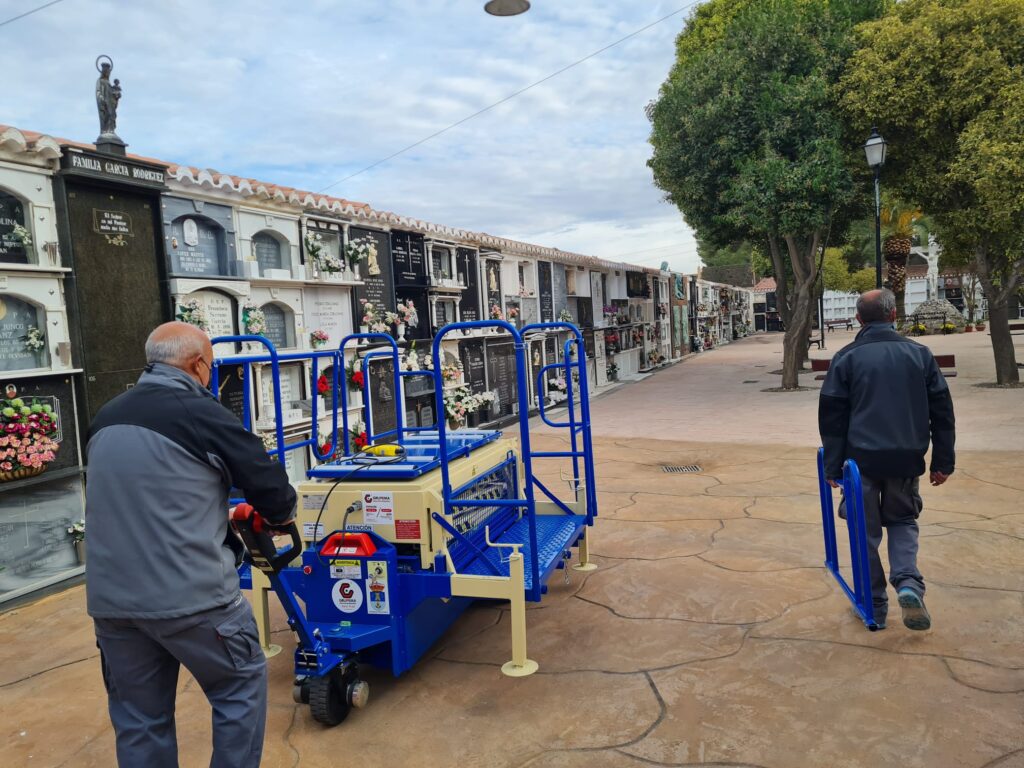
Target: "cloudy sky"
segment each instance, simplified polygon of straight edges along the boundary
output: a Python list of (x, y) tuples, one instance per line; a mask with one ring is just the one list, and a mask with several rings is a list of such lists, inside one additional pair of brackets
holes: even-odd
[[(663, 201), (645, 164), (650, 152), (644, 106), (655, 97), (673, 59), (673, 42), (689, 9), (488, 112), (366, 172), (346, 177), (680, 8), (693, 6), (695, 0), (534, 0), (532, 10), (523, 16), (496, 19), (482, 12), (483, 0), (305, 0), (299, 4), (262, 0), (163, 0), (154, 3), (117, 0), (62, 0), (57, 4), (0, 28), (0, 58), (7, 73), (0, 123), (91, 142), (99, 131), (92, 92), (97, 54), (110, 54), (124, 90), (117, 128), (134, 153), (337, 195), (426, 220), (625, 261), (692, 271), (698, 262), (692, 234), (674, 207)], [(42, 0), (4, 1), (0, 21), (41, 4)]]

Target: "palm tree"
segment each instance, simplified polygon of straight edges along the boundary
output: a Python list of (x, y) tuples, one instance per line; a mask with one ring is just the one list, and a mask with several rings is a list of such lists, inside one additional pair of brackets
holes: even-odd
[(880, 214), (883, 236), (882, 250), (887, 264), (887, 282), (890, 288), (896, 295), (898, 317), (904, 317), (907, 264), (915, 237), (921, 238), (920, 242), (927, 242), (928, 228), (925, 218), (919, 207), (907, 205), (896, 200), (882, 209)]

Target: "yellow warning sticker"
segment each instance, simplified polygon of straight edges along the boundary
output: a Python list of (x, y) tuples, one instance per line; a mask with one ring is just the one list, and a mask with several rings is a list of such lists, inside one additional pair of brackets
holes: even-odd
[(361, 560), (342, 560), (334, 559), (330, 561), (330, 572), (331, 578), (337, 579), (344, 578), (357, 579), (361, 577), (362, 573), (361, 564)]

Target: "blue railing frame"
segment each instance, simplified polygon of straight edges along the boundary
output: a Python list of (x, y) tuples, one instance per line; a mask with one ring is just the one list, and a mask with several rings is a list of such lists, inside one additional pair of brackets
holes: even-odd
[(817, 460), (825, 549), (825, 566), (839, 584), (867, 628), (873, 631), (879, 629), (874, 614), (868, 558), (868, 549), (861, 477), (857, 463), (851, 459), (845, 462), (843, 468), (843, 493), (846, 504), (847, 525), (851, 552), (851, 565), (854, 584), (852, 589), (839, 571), (839, 566), (833, 494), (824, 473), (824, 451), (819, 447)]
[[(347, 345), (353, 340), (358, 341), (363, 339), (384, 341), (390, 348), (390, 352), (393, 362), (393, 382), (396, 406), (396, 429), (381, 435), (372, 435), (372, 429), (369, 404), (369, 378), (366, 372), (366, 364), (364, 355), (364, 379), (363, 394), (367, 417), (367, 442), (372, 445), (377, 438), (394, 435), (397, 441), (401, 443), (405, 430), (403, 426), (404, 414), (402, 407), (399, 349), (397, 343), (388, 333), (356, 333), (345, 336), (341, 341), (337, 351), (343, 361)], [(345, 455), (351, 455), (348, 420), (347, 383), (342, 389), (342, 413), (344, 436)], [(385, 356), (377, 353), (383, 351), (378, 348), (370, 351), (366, 354), (378, 357)]]
[[(464, 321), (448, 325), (440, 329), (433, 339), (432, 352), (436, 407), (438, 414), (437, 422), (441, 457), (442, 492), (445, 514), (451, 515), (453, 507), (459, 506), (458, 500), (453, 499), (447, 455), (447, 419), (444, 404), (443, 380), (441, 373), (441, 344), (446, 335), (454, 331), (493, 328), (499, 328), (512, 336), (516, 360), (518, 410), (523, 467), (526, 479), (533, 478), (529, 425), (529, 393), (526, 375), (526, 345), (519, 331), (512, 324), (502, 320)], [(532, 601), (540, 602), (543, 587), (540, 582), (533, 482), (527, 482), (523, 490), (526, 513), (528, 517), (528, 532), (531, 556), (528, 565), (532, 575), (532, 585), (527, 597)]]
[[(563, 343), (563, 361), (543, 366), (537, 377), (538, 382), (537, 393), (541, 391), (542, 376), (547, 369), (552, 367), (564, 369), (567, 387), (568, 422), (552, 422), (546, 415), (542, 396), (538, 401), (539, 416), (545, 424), (554, 428), (570, 428), (571, 452), (534, 452), (531, 458), (563, 458), (571, 456), (573, 464), (574, 495), (577, 500), (580, 478), (578, 461), (582, 458), (586, 480), (584, 485), (587, 514), (587, 524), (592, 526), (597, 512), (597, 500), (596, 487), (593, 481), (594, 471), (590, 408), (585, 346), (582, 334), (574, 324), (559, 322), (534, 323), (523, 327), (519, 333), (545, 331), (568, 332), (572, 336)], [(574, 368), (578, 374), (580, 416), (576, 424), (572, 372)], [(533, 478), (534, 482), (548, 498), (568, 512), (567, 508), (537, 479)], [(581, 452), (577, 442), (577, 435), (581, 435), (583, 447)], [(575, 347), (575, 356), (571, 353)]]
[[(219, 385), (219, 370), (221, 366), (243, 365), (243, 426), (251, 430), (251, 406), (249, 392), (252, 364), (270, 363), (273, 384), (276, 448), (268, 450), (268, 454), (275, 457), (283, 464), (287, 452), (310, 446), (319, 461), (327, 460), (329, 456), (321, 451), (316, 426), (319, 420), (318, 405), (319, 397), (315, 387), (319, 374), (319, 360), (329, 358), (336, 371), (335, 384), (332, 394), (332, 451), (337, 444), (338, 378), (339, 362), (343, 373), (344, 361), (337, 351), (331, 350), (294, 353), (278, 353), (272, 342), (262, 336), (250, 335), (235, 335), (212, 338), (212, 344), (254, 342), (262, 344), (267, 350), (267, 354), (238, 354), (215, 359), (212, 366), (211, 387), (216, 395)], [(311, 417), (313, 426), (309, 439), (287, 444), (284, 440), (280, 383), (280, 362), (311, 361), (311, 378), (310, 387), (312, 407)]]

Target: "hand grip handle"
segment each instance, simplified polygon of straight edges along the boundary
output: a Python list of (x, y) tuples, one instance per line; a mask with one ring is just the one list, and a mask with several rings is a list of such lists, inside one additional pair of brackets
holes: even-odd
[[(294, 521), (281, 528), (273, 529), (251, 505), (243, 503), (232, 509), (230, 518), (233, 528), (237, 531), (250, 555), (253, 563), (257, 568), (266, 573), (277, 573), (296, 557), (303, 547), (300, 531)], [(292, 545), (279, 550), (275, 544), (273, 530), (278, 530), (290, 536)]]

